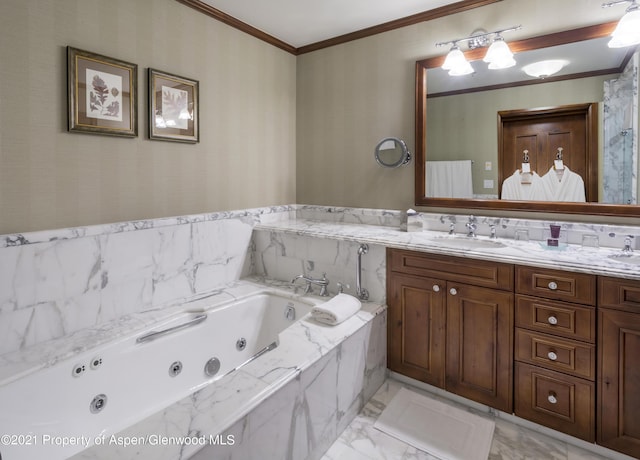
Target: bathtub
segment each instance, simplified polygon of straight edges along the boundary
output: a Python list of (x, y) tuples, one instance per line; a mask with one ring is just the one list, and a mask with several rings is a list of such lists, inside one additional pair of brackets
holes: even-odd
[(90, 447), (108, 443), (110, 436), (232, 374), (258, 357), (268, 354), (278, 347), (280, 335), (307, 314), (319, 300), (311, 298), (298, 298), (264, 290), (220, 305), (205, 297), (182, 305), (179, 312), (152, 326), (115, 341), (78, 354), (0, 387), (0, 460), (14, 460), (44, 458), (51, 460), (68, 458)]

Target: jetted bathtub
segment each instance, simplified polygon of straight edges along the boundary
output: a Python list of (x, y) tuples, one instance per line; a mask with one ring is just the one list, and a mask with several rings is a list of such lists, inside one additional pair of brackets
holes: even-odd
[(239, 368), (244, 364), (277, 347), (279, 334), (310, 311), (317, 300), (295, 298), (268, 291), (263, 291), (241, 299), (213, 307), (207, 297), (185, 304), (182, 312), (135, 334), (82, 353), (0, 386), (0, 456), (1, 460), (44, 459), (53, 460), (67, 458), (91, 446), (108, 443), (112, 435), (206, 386)]

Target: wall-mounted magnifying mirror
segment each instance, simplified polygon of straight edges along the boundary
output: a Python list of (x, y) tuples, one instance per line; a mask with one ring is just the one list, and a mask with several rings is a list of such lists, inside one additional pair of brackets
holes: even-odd
[(384, 167), (391, 168), (395, 168), (399, 166), (409, 164), (411, 160), (411, 155), (405, 142), (398, 138), (392, 137), (388, 137), (381, 140), (375, 147), (375, 158), (378, 164)]

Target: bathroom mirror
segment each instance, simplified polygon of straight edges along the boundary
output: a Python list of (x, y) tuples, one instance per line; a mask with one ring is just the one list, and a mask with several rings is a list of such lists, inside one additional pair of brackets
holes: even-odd
[[(429, 99), (427, 91), (429, 82), (427, 75), (430, 69), (438, 70), (444, 60), (444, 55), (416, 62), (416, 157), (415, 180), (415, 205), (455, 208), (478, 208), (502, 210), (531, 211), (626, 216), (640, 216), (640, 205), (608, 204), (595, 202), (581, 203), (568, 202), (524, 201), (499, 200), (497, 192), (483, 196), (474, 192), (474, 198), (435, 198), (426, 195), (426, 161), (430, 159), (438, 159), (438, 152), (429, 151), (427, 122), (437, 124), (443, 111), (431, 113), (427, 108), (429, 104), (442, 98)], [(545, 50), (554, 47), (608, 37), (615, 27), (616, 22), (602, 24), (508, 43), (518, 59), (518, 54), (531, 50), (544, 54)], [(596, 71), (586, 69), (578, 74), (564, 75), (546, 78), (543, 83), (566, 80), (578, 81), (573, 79), (607, 75), (613, 79), (622, 69), (601, 67)], [(488, 88), (479, 88), (473, 91), (485, 90), (486, 97), (492, 97), (491, 90), (505, 88), (523, 87), (533, 94), (535, 87), (545, 87), (539, 80), (530, 80), (526, 82), (498, 82)], [(497, 146), (497, 113), (493, 113), (488, 122), (491, 127), (484, 132)], [(487, 49), (476, 49), (465, 52), (467, 59), (472, 62), (482, 59)], [(475, 161), (474, 172), (492, 168), (497, 169), (497, 164), (486, 161)], [(453, 128), (446, 137), (454, 140), (458, 137), (468, 136), (468, 131)], [(448, 93), (460, 97), (460, 102), (469, 90), (454, 89)], [(461, 102), (455, 107), (460, 118), (465, 117), (465, 104)], [(491, 155), (495, 154), (495, 162), (498, 162), (496, 148), (489, 148)], [(628, 48), (625, 52), (627, 61), (634, 50)], [(443, 107), (447, 110), (454, 110), (453, 103)], [(528, 107), (519, 106), (508, 109), (525, 109)], [(478, 143), (476, 149), (487, 149)], [(607, 159), (600, 158), (601, 168), (603, 163)], [(637, 121), (637, 113), (631, 117)], [(473, 65), (480, 66), (482, 62), (478, 62)], [(535, 104), (527, 108), (536, 108)], [(475, 120), (477, 125), (481, 120)]]
[(392, 137), (388, 137), (381, 140), (376, 146), (374, 150), (375, 158), (378, 164), (384, 167), (391, 168), (395, 168), (404, 165), (409, 164), (411, 160), (411, 155), (405, 142), (398, 138)]

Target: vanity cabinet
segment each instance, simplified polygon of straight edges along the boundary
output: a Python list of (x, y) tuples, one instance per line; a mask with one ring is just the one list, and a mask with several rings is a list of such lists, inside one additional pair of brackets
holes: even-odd
[(521, 417), (591, 442), (595, 441), (595, 431), (596, 325), (596, 276), (562, 271), (516, 266), (515, 324), (515, 378), (514, 413)]
[(388, 352), (388, 365), (391, 370), (439, 387), (462, 396), (507, 412), (512, 412), (513, 356), (513, 265), (438, 255), (426, 254), (403, 250), (387, 249)]
[(556, 430), (640, 459), (640, 281), (455, 257), (392, 249), (387, 249), (388, 355), (388, 366), (391, 370)]
[(598, 344), (598, 398), (599, 396), (597, 443), (640, 459), (640, 425), (638, 421), (640, 416), (640, 282), (615, 278), (599, 277), (598, 316), (599, 325)]

